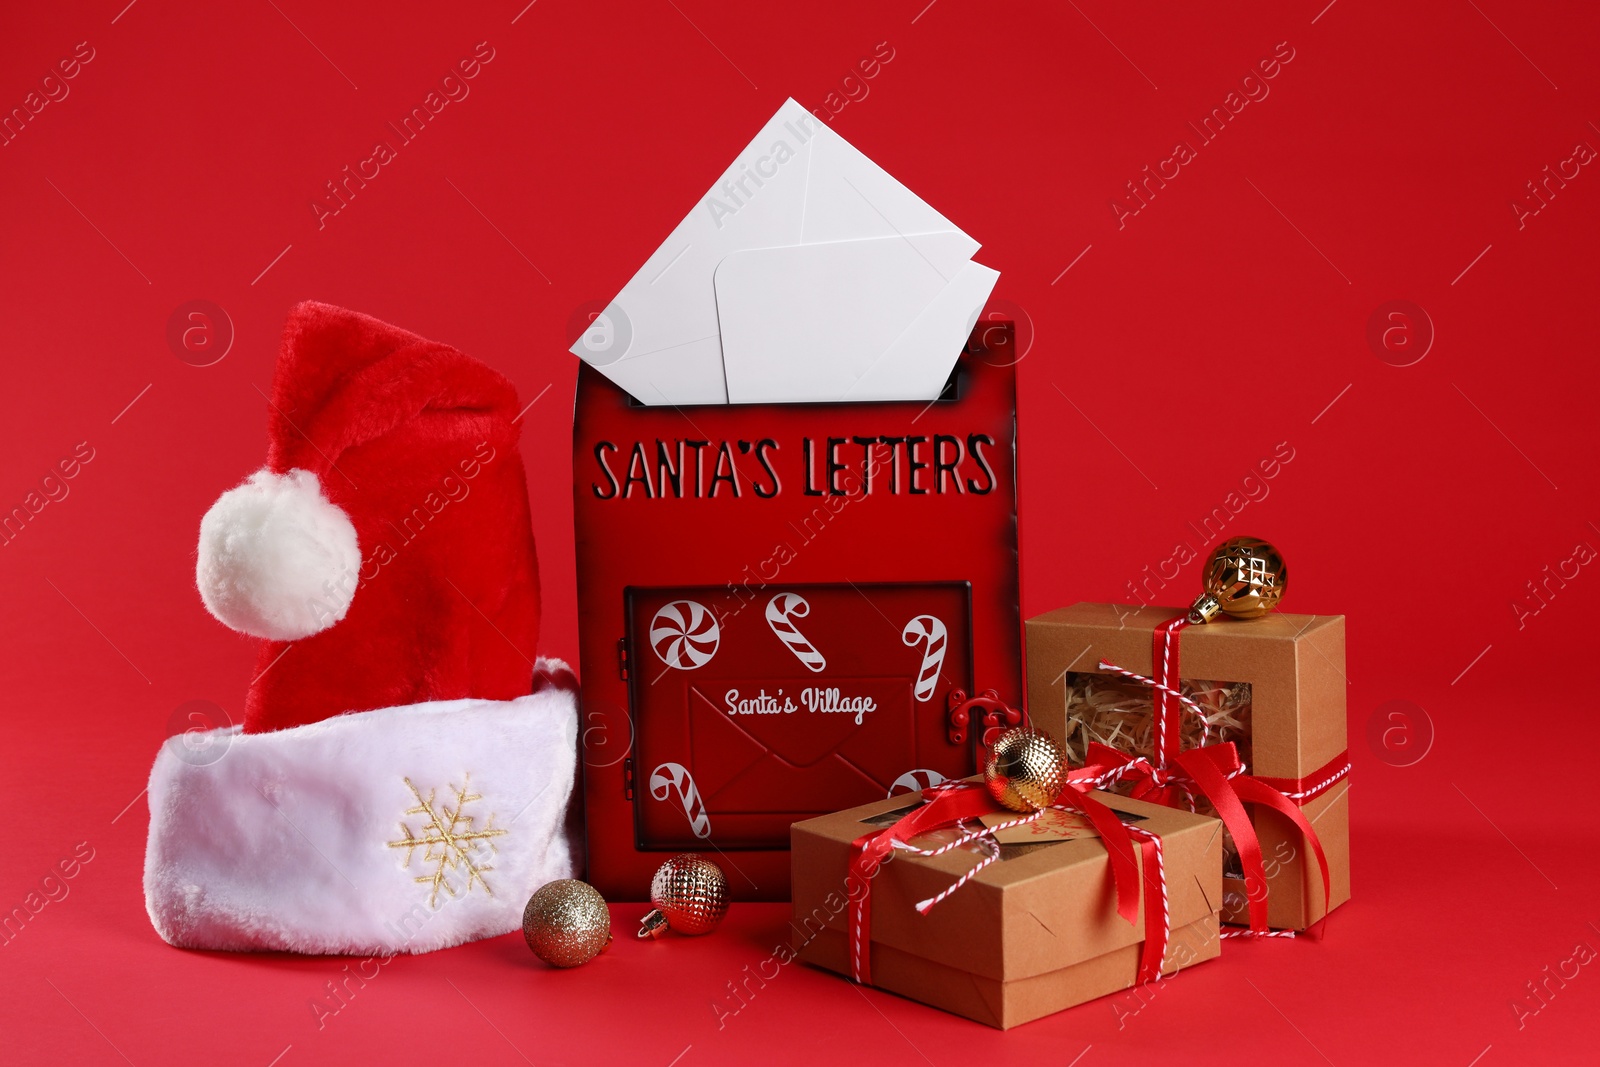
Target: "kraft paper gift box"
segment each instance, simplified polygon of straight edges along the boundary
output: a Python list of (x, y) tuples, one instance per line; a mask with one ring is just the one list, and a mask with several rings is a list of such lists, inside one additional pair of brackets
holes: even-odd
[[(1220, 619), (1207, 624), (1183, 627), (1174, 634), (1182, 688), (1209, 708), (1221, 708), (1226, 729), (1211, 740), (1235, 741), (1251, 775), (1280, 782), (1287, 794), (1305, 791), (1331, 777), (1335, 784), (1300, 805), (1327, 855), (1331, 887), (1329, 901), (1333, 908), (1350, 898), (1344, 617), (1273, 613), (1254, 619)], [(1101, 660), (1148, 677), (1154, 672), (1153, 639), (1156, 628), (1185, 613), (1182, 609), (1081, 603), (1030, 618), (1025, 625), (1028, 706), (1031, 722), (1063, 742), (1074, 765), (1082, 761), (1090, 740), (1150, 758), (1150, 687), (1100, 671)], [(1268, 924), (1279, 929), (1306, 929), (1325, 915), (1320, 873), (1298, 830), (1281, 813), (1247, 804), (1262, 847)], [(1246, 923), (1249, 891), (1231, 856), (1222, 911), (1225, 922)], [(1191, 715), (1184, 713), (1184, 748), (1198, 744)], [(1138, 709), (1125, 713), (1104, 711), (1105, 703)]]
[[(972, 844), (930, 857), (897, 850), (870, 880), (870, 981), (874, 986), (1003, 1030), (1135, 985), (1151, 894), (1143, 892), (1135, 923), (1119, 916), (1109, 855), (1100, 838), (1080, 815), (1055, 810), (1052, 823), (1000, 831), (1000, 857), (923, 915), (913, 905), (948, 888), (978, 863), (983, 852)], [(848, 872), (854, 841), (889, 824), (921, 800), (904, 794), (795, 824), (792, 829), (793, 947), (801, 960), (850, 977), (849, 901), (864, 887)], [(1222, 825), (1216, 819), (1096, 791), (1088, 794), (1114, 810), (1124, 822), (1156, 835), (1161, 843), (1170, 929), (1161, 968), (1164, 976), (1219, 955)], [(955, 837), (955, 831), (938, 831), (910, 842), (930, 849)]]

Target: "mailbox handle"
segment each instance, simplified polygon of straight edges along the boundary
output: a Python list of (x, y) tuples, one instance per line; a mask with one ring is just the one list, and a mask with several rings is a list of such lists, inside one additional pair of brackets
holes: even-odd
[(969, 727), (980, 729), (979, 740), (983, 747), (989, 746), (1001, 731), (1023, 723), (1023, 713), (1005, 704), (994, 689), (988, 689), (977, 695), (969, 697), (964, 690), (954, 689), (947, 696), (947, 738), (952, 745), (966, 743)]

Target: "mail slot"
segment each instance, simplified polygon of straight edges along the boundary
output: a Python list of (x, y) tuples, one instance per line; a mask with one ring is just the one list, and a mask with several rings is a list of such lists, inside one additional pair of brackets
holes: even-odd
[(989, 690), (1013, 708), (1022, 705), (1017, 557), (1015, 381), (1010, 323), (988, 323), (975, 330), (940, 397), (935, 402), (642, 406), (588, 365), (579, 370), (574, 429), (575, 508), (589, 879), (611, 900), (645, 899), (654, 869), (673, 852), (700, 850), (723, 864), (735, 899), (787, 899), (789, 826), (793, 822), (975, 771), (975, 729), (951, 709), (961, 697)]

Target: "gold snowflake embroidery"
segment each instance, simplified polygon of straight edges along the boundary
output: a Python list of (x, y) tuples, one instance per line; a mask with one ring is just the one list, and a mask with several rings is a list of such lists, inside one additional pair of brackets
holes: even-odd
[[(427, 818), (419, 831), (414, 832), (408, 823), (401, 821), (403, 839), (387, 842), (388, 847), (407, 849), (403, 869), (408, 869), (416, 849), (423, 847), (422, 863), (434, 865), (431, 873), (416, 877), (415, 882), (430, 885), (429, 907), (438, 908), (441, 890), (453, 898), (470, 891), (475, 883), (482, 885), (485, 893), (492, 896), (492, 890), (484, 875), (495, 868), (480, 861), (497, 853), (492, 838), (506, 834), (508, 830), (494, 826), (495, 815), (491, 812), (483, 829), (474, 829), (475, 817), (463, 814), (467, 804), (484, 799), (482, 795), (470, 792), (469, 774), (460, 789), (451, 784), (448, 788), (455, 798), (455, 806), (436, 803), (434, 788), (424, 797), (408, 777), (403, 779), (418, 803), (404, 815), (421, 815)], [(451, 879), (452, 874), (465, 874), (465, 885), (459, 890)]]

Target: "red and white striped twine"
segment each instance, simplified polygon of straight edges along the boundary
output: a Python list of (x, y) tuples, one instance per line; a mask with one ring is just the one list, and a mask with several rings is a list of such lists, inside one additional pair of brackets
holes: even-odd
[[(1153, 718), (1153, 741), (1156, 763), (1164, 769), (1166, 761), (1166, 752), (1165, 733), (1167, 724), (1161, 697), (1157, 695), (1154, 699)], [(1171, 678), (1170, 665), (1172, 642), (1172, 630), (1162, 627), (1162, 660), (1160, 666), (1159, 676), (1162, 680)], [(1143, 679), (1163, 692), (1173, 692), (1165, 684), (1157, 682), (1153, 679)], [(1112, 669), (1122, 673), (1122, 669), (1101, 661), (1102, 669)]]
[[(1147, 776), (1154, 786), (1174, 788), (1182, 792), (1186, 800), (1187, 811), (1196, 811), (1197, 801), (1191, 781), (1184, 772), (1155, 767), (1146, 757), (1138, 756), (1097, 777), (1082, 780), (1080, 784), (1097, 789), (1108, 789), (1128, 774), (1137, 771)], [(1225, 776), (1230, 778), (1243, 772), (1243, 767)]]
[(988, 866), (997, 861), (1001, 857), (1000, 847), (993, 835), (1003, 830), (1031, 823), (1043, 816), (1045, 810), (1041, 810), (990, 826), (982, 825), (945, 844), (933, 849), (925, 849), (897, 840), (890, 841), (894, 848), (910, 852), (926, 857), (938, 856), (976, 840), (981, 842), (987, 855), (944, 890), (934, 896), (918, 902), (914, 908), (921, 914), (926, 915), (933, 907), (947, 898)]
[[(867, 895), (863, 893), (858, 896), (852, 897), (850, 901), (851, 921), (849, 922), (852, 975), (855, 981), (861, 982), (863, 977), (862, 962), (862, 930), (866, 920)], [(864, 843), (860, 846), (863, 853), (868, 846)]]
[[(1126, 828), (1132, 836), (1152, 843), (1156, 877), (1161, 889), (1160, 902), (1162, 925), (1163, 930), (1161, 944), (1165, 946), (1170, 944), (1170, 916), (1167, 885), (1164, 868), (1164, 855), (1162, 842), (1159, 836), (1136, 826), (1130, 825)], [(1162, 981), (1162, 968), (1158, 967), (1152, 981)], [(1146, 908), (1151, 903), (1147, 899)]]
[[(1147, 684), (1176, 698), (1183, 706), (1197, 717), (1201, 724), (1203, 741), (1209, 745), (1211, 737), (1211, 728), (1210, 723), (1203, 709), (1191, 698), (1178, 690), (1152, 678), (1135, 673), (1108, 661), (1102, 660), (1098, 663), (1099, 669), (1111, 672), (1132, 680)], [(1162, 724), (1162, 718), (1158, 713), (1153, 720), (1157, 734), (1156, 747), (1160, 752), (1160, 742), (1159, 737)], [(1166, 647), (1170, 647), (1171, 635), (1169, 632), (1166, 636)], [(1167, 672), (1165, 659), (1162, 665), (1163, 675)]]
[(1351, 770), (1351, 764), (1346, 762), (1319, 782), (1299, 792), (1284, 792), (1285, 797), (1291, 800), (1304, 800), (1315, 796), (1326, 790), (1348, 775)]
[(1298, 936), (1298, 932), (1293, 930), (1271, 930), (1259, 932), (1252, 931), (1248, 926), (1225, 926), (1219, 931), (1219, 936), (1224, 939), (1237, 938), (1274, 937), (1293, 938)]

